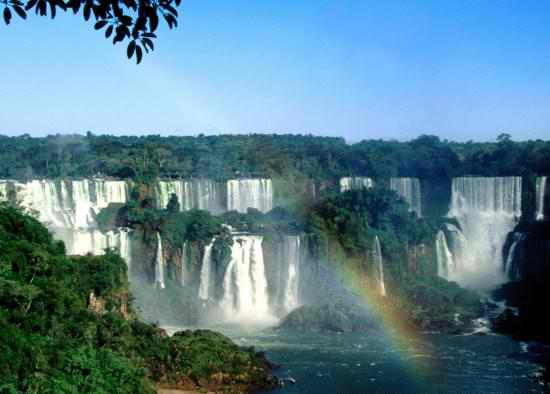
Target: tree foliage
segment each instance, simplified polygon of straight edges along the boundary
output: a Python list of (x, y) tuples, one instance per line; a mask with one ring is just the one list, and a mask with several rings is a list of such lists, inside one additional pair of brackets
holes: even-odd
[(352, 175), (379, 178), (401, 176), (432, 180), (465, 175), (501, 176), (531, 174), (550, 175), (550, 141), (538, 141), (515, 142), (508, 138), (495, 143), (461, 143), (442, 141), (436, 136), (423, 136), (408, 142), (369, 140), (349, 145), (341, 138), (306, 135), (269, 135), (265, 134), (169, 137), (155, 135), (118, 137), (106, 135), (99, 136), (89, 135), (53, 135), (35, 138), (25, 135), (16, 137), (0, 136), (0, 179), (11, 179), (71, 177), (75, 178), (101, 175), (133, 179), (147, 183), (160, 177), (171, 178), (207, 178), (219, 180), (245, 176), (254, 177), (282, 178), (300, 183), (306, 178), (318, 181), (336, 180), (340, 177)]
[[(259, 388), (272, 386), (275, 382), (268, 373), (269, 366), (263, 357), (252, 350), (240, 348), (222, 335), (210, 332), (187, 332), (171, 338), (158, 328), (129, 318), (122, 311), (132, 314), (125, 262), (113, 251), (107, 250), (105, 256), (66, 257), (63, 242), (54, 241), (48, 230), (33, 217), (6, 203), (0, 203), (0, 393), (155, 393), (154, 383), (160, 383), (178, 387), (185, 381), (192, 387), (195, 381), (221, 389), (211, 379), (216, 373), (230, 377), (228, 383), (243, 389), (251, 387)], [(94, 309), (89, 301), (92, 290), (96, 298), (103, 300), (103, 310)]]
[(106, 38), (112, 40), (113, 44), (127, 42), (127, 54), (128, 58), (134, 57), (137, 63), (141, 62), (144, 52), (154, 51), (153, 40), (157, 38), (156, 34), (161, 18), (171, 29), (177, 26), (178, 13), (176, 8), (180, 5), (181, 0), (81, 0), (0, 0), (0, 5), (3, 5), (2, 15), (5, 23), (9, 25), (15, 15), (26, 20), (28, 11), (40, 16), (50, 16), (53, 20), (60, 11), (71, 12), (75, 15), (81, 15), (85, 21), (93, 21), (95, 30), (103, 30)]

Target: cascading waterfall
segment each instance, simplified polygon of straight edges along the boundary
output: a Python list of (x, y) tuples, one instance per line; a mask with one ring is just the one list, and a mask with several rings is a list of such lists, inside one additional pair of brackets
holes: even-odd
[(546, 193), (546, 189), (547, 177), (543, 176), (544, 177), (537, 177), (536, 182), (536, 220), (544, 220), (544, 205)]
[(158, 286), (162, 289), (166, 288), (165, 287), (165, 276), (164, 269), (165, 263), (163, 253), (162, 242), (161, 238), (160, 233), (157, 232), (157, 248), (156, 253), (155, 276), (155, 287)]
[(98, 207), (93, 209), (100, 209), (106, 207), (111, 203), (124, 203), (127, 201), (128, 191), (128, 186), (126, 182), (122, 181), (108, 181), (96, 180), (92, 183), (95, 187), (95, 194), (96, 206)]
[(223, 206), (223, 201), (224, 193), (223, 184), (207, 179), (193, 179), (189, 180), (159, 181), (155, 189), (156, 193), (157, 206), (162, 208), (166, 207), (172, 194), (175, 194), (178, 198), (181, 211), (189, 210), (196, 208), (210, 211), (212, 213), (220, 213), (225, 210)]
[[(460, 285), (480, 289), (489, 289), (506, 281), (503, 269), (502, 249), (507, 235), (513, 228), (521, 214), (521, 193), (522, 181), (521, 177), (462, 177), (453, 179), (452, 186), (452, 198), (449, 216), (455, 217), (459, 223), (467, 245), (461, 247), (462, 255), (457, 265), (461, 269), (456, 271), (455, 279)], [(453, 241), (452, 249), (453, 253), (455, 245)], [(454, 257), (455, 262), (459, 259)]]
[(418, 216), (422, 216), (421, 205), (421, 196), (420, 183), (417, 178), (412, 178), (403, 177), (399, 178), (390, 178), (390, 189), (395, 191), (398, 195), (404, 198), (410, 206), (410, 210), (414, 210)]
[(468, 246), (465, 236), (457, 226), (451, 223), (447, 224), (447, 230), (446, 235), (444, 232), (446, 246), (451, 255), (450, 256), (444, 255), (446, 258), (446, 271), (437, 271), (440, 272), (446, 272), (446, 275), (439, 275), (450, 281), (456, 281), (460, 278), (464, 271), (465, 251), (467, 250)]
[(342, 177), (340, 180), (340, 191), (343, 192), (349, 190), (360, 190), (363, 188), (370, 188), (374, 186), (374, 183), (372, 179), (368, 177)]
[(448, 246), (445, 234), (441, 229), (437, 234), (436, 239), (436, 248), (438, 271), (438, 276), (446, 279), (450, 281), (456, 281), (455, 277), (458, 271), (452, 254)]
[(72, 232), (73, 237), (71, 242), (66, 242), (68, 254), (73, 255), (84, 255), (89, 253), (95, 255), (103, 255), (106, 248), (110, 248), (117, 249), (121, 257), (124, 258), (129, 266), (131, 262), (130, 231), (124, 228), (114, 230), (103, 232), (94, 229), (86, 230), (76, 230)]
[(255, 208), (262, 212), (269, 212), (273, 207), (273, 198), (272, 181), (269, 179), (240, 179), (236, 180), (229, 180), (227, 183), (227, 209), (230, 211), (235, 210), (245, 214), (248, 208)]
[(301, 253), (300, 236), (283, 236), (279, 248), (277, 263), (277, 274), (278, 278), (276, 299), (276, 303), (278, 307), (282, 308), (285, 313), (288, 313), (300, 305), (299, 298), (299, 283), (301, 259)]
[(380, 242), (377, 235), (374, 240), (374, 248), (373, 252), (374, 264), (374, 269), (375, 279), (379, 289), (379, 291), (382, 296), (386, 296), (386, 291), (384, 277), (384, 268)]
[(205, 246), (200, 276), (199, 295), (199, 299), (205, 301), (209, 299), (210, 288), (211, 282), (212, 260), (212, 247), (214, 243), (213, 239), (211, 243)]
[(504, 268), (505, 273), (508, 279), (512, 281), (516, 281), (521, 279), (519, 270), (520, 266), (523, 249), (523, 243), (526, 237), (526, 234), (518, 232), (514, 232), (513, 235), (513, 239), (512, 244), (509, 249)]
[(272, 323), (274, 319), (269, 310), (267, 284), (262, 247), (263, 236), (234, 236), (231, 251), (231, 260), (225, 272), (223, 282), (223, 296), (220, 305), (228, 321), (238, 321), (242, 323)]
[(26, 183), (16, 185), (17, 199), (22, 201), (23, 205), (38, 211), (40, 220), (52, 227), (86, 229), (96, 227), (95, 217), (101, 209), (106, 207), (111, 203), (126, 203), (128, 191), (127, 183), (123, 181), (108, 181), (97, 179), (94, 180), (75, 180), (71, 181), (33, 180)]
[(0, 201), (5, 201), (8, 199), (7, 186), (7, 182), (4, 181), (0, 181)]
[(103, 254), (105, 248), (117, 248), (124, 259), (130, 263), (128, 229), (121, 229), (104, 233), (96, 230), (97, 224), (95, 219), (100, 210), (107, 207), (111, 203), (125, 203), (128, 195), (128, 184), (123, 181), (109, 181), (101, 179), (91, 180), (33, 180), (23, 183), (8, 181), (1, 183), (7, 189), (9, 183), (15, 192), (15, 197), (22, 205), (38, 212), (39, 220), (50, 228), (58, 239), (62, 240), (66, 243), (68, 254)]
[(187, 273), (188, 257), (187, 255), (188, 251), (188, 243), (186, 239), (183, 244), (182, 248), (181, 263), (181, 286), (184, 287), (186, 282), (185, 278), (186, 278)]

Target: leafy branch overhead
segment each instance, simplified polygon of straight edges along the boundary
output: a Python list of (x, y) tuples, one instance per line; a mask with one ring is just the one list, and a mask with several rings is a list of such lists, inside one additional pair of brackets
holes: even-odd
[(5, 23), (9, 25), (12, 19), (16, 15), (23, 19), (27, 19), (27, 13), (33, 11), (40, 16), (49, 16), (55, 18), (59, 10), (72, 12), (76, 15), (80, 13), (86, 21), (95, 21), (94, 26), (96, 30), (104, 30), (105, 37), (112, 40), (113, 44), (127, 42), (127, 58), (134, 58), (138, 64), (142, 61), (143, 51), (147, 52), (154, 50), (153, 40), (157, 38), (155, 33), (159, 25), (159, 20), (163, 19), (171, 29), (177, 26), (178, 13), (176, 9), (180, 4), (182, 0), (46, 0), (0, 0), (0, 6), (3, 6), (2, 15)]

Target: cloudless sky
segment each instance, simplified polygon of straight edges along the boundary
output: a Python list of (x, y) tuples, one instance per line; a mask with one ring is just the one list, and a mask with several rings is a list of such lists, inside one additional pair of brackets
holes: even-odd
[(180, 7), (179, 28), (171, 31), (163, 27), (155, 44), (156, 48), (138, 67), (125, 57), (125, 46), (114, 46), (80, 17), (64, 14), (54, 20), (32, 16), (25, 22), (15, 17), (9, 27), (0, 22), (0, 133), (12, 135), (28, 132), (32, 135), (91, 131), (95, 133), (183, 135), (264, 132), (344, 136), (350, 142), (368, 138), (391, 138), (406, 140), (427, 133), (454, 140), (493, 140), (502, 132), (508, 132), (516, 139), (550, 139), (550, 1), (542, 0), (187, 0)]

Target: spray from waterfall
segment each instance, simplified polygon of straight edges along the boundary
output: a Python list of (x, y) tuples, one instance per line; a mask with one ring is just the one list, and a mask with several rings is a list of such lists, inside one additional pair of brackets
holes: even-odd
[(386, 291), (384, 277), (384, 268), (383, 259), (382, 255), (380, 241), (377, 235), (374, 240), (374, 248), (373, 252), (374, 262), (374, 271), (375, 279), (379, 289), (379, 291), (382, 296), (386, 296)]

